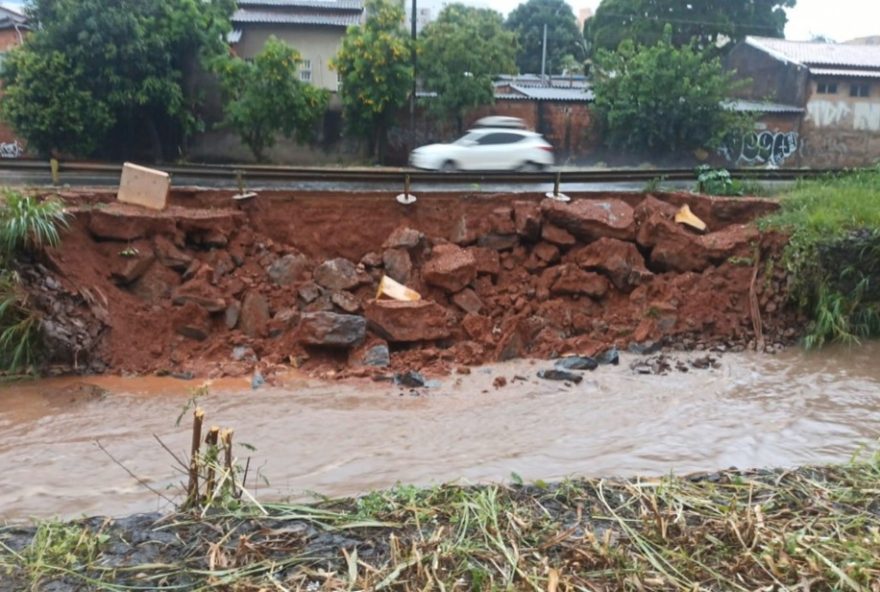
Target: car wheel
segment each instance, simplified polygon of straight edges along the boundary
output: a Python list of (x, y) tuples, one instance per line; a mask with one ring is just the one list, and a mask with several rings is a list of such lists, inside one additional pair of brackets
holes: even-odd
[(537, 163), (529, 161), (523, 164), (519, 169), (522, 172), (538, 172), (542, 171), (544, 167)]
[(442, 165), (440, 170), (447, 173), (456, 172), (458, 168), (457, 164), (451, 160), (446, 160)]

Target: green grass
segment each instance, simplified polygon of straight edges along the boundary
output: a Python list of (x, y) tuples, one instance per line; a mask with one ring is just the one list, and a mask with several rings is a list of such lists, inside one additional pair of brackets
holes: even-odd
[(68, 227), (68, 219), (63, 204), (55, 199), (38, 200), (31, 196), (7, 189), (2, 192), (2, 207), (0, 207), (0, 250), (7, 258), (22, 250), (34, 252), (48, 246), (56, 246), (60, 243), (59, 227), (64, 228)]
[[(39, 525), (28, 545), (17, 528), (0, 528), (0, 575), (16, 589), (42, 589), (61, 584), (101, 590), (315, 590), (559, 590), (796, 590), (808, 582), (811, 590), (871, 590), (880, 577), (880, 507), (875, 493), (880, 489), (880, 465), (877, 458), (844, 466), (743, 472), (730, 471), (697, 478), (676, 477), (642, 480), (571, 480), (551, 485), (400, 487), (359, 499), (326, 500), (310, 505), (264, 503), (258, 511), (246, 507), (195, 517), (191, 514), (170, 515), (136, 533), (100, 520)], [(146, 560), (135, 559), (151, 548)]]
[(790, 279), (790, 293), (810, 322), (803, 342), (807, 348), (819, 347), (828, 343), (857, 343), (861, 340), (880, 336), (880, 166), (814, 180), (802, 180), (780, 196), (781, 210), (761, 221), (762, 230), (779, 230), (791, 235), (783, 260)]

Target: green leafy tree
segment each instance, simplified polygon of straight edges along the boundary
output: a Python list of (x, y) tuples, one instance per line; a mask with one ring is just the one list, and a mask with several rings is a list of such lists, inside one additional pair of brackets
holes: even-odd
[(678, 154), (698, 149), (715, 147), (729, 134), (745, 129), (749, 123), (745, 117), (725, 109), (723, 103), (733, 90), (732, 73), (724, 70), (719, 58), (711, 56), (691, 44), (676, 48), (671, 39), (671, 29), (665, 37), (652, 46), (638, 46), (630, 41), (624, 41), (615, 52), (600, 50), (595, 59), (594, 78), (595, 110), (601, 122), (606, 143), (612, 148), (643, 155)]
[(564, 63), (571, 63), (565, 56), (571, 56), (581, 64), (586, 57), (586, 49), (581, 31), (578, 28), (575, 16), (569, 4), (564, 0), (529, 0), (512, 11), (507, 20), (506, 27), (517, 34), (519, 50), (515, 61), (521, 73), (540, 73), (542, 57), (544, 24), (547, 24), (547, 42), (546, 73), (560, 72)]
[(342, 86), (340, 93), (343, 105), (343, 113), (350, 133), (370, 140), (370, 156), (377, 156), (380, 162), (384, 160), (387, 143), (387, 131), (395, 114), (408, 100), (413, 80), (413, 70), (411, 64), (411, 40), (403, 27), (404, 13), (401, 3), (392, 0), (367, 0), (365, 7), (368, 17), (363, 25), (350, 27), (343, 39), (342, 47), (331, 65), (341, 74)]
[(460, 134), (463, 126), (463, 118), (467, 110), (481, 105), (490, 104), (494, 101), (493, 79), (499, 74), (517, 72), (514, 57), (516, 53), (516, 39), (514, 33), (503, 28), (503, 16), (494, 10), (475, 8), (456, 3), (446, 6), (435, 21), (426, 27), (421, 38), (420, 74), (427, 90), (436, 92), (438, 96), (430, 101), (429, 110), (439, 117), (455, 120)]
[(329, 93), (299, 80), (298, 66), (302, 56), (294, 49), (272, 35), (251, 63), (239, 58), (226, 58), (218, 61), (215, 67), (228, 100), (225, 106), (225, 117), (221, 125), (229, 126), (239, 134), (242, 140), (251, 150), (258, 161), (265, 160), (265, 150), (274, 146), (278, 133), (301, 142), (312, 139), (315, 125), (325, 111), (329, 100)]
[(785, 8), (795, 7), (796, 0), (701, 0), (697, 2), (688, 2), (681, 0), (602, 0), (594, 16), (585, 23), (584, 34), (594, 52), (601, 49), (614, 50), (623, 40), (630, 39), (638, 44), (653, 45), (663, 38), (664, 28), (668, 24), (672, 29), (672, 43), (678, 46), (683, 46), (695, 40), (697, 46), (703, 48), (712, 47), (725, 40), (738, 41), (749, 35), (769, 37), (784, 37), (784, 30), (787, 20)]
[(143, 137), (157, 159), (161, 159), (163, 144), (179, 146), (200, 127), (199, 98), (193, 79), (203, 60), (226, 53), (225, 34), (230, 26), (229, 17), (236, 3), (232, 0), (33, 0), (26, 8), (35, 26), (23, 45), (9, 54), (2, 76), (6, 94), (2, 102), (3, 116), (40, 153), (56, 152), (87, 156), (95, 153), (107, 155), (131, 154)]

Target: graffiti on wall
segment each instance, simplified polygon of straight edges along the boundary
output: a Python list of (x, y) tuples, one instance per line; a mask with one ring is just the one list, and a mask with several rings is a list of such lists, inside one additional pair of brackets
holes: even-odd
[(852, 114), (852, 106), (848, 103), (844, 101), (812, 100), (807, 104), (807, 115), (806, 120), (812, 122), (817, 128), (832, 127), (840, 127), (845, 120)]
[(765, 130), (758, 130), (744, 133), (740, 138), (734, 138), (719, 149), (719, 154), (729, 162), (739, 165), (758, 166), (765, 165), (772, 168), (783, 166), (787, 160), (796, 154), (800, 148), (800, 140), (798, 132), (788, 132)]
[(17, 141), (9, 143), (0, 143), (0, 158), (7, 159), (11, 159), (20, 158), (24, 153), (23, 149)]
[(861, 102), (854, 105), (853, 120), (854, 129), (858, 131), (865, 131), (876, 132), (880, 131), (880, 104), (876, 103), (869, 103)]

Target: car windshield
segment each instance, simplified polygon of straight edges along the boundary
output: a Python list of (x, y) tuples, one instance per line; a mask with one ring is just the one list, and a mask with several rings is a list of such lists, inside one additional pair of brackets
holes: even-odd
[(479, 138), (482, 134), (478, 133), (470, 132), (453, 142), (454, 145), (471, 145), (475, 143)]

